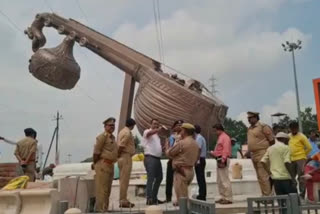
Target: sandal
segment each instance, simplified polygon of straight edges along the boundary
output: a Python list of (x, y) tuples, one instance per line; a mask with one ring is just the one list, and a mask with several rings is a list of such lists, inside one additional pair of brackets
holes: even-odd
[(215, 201), (215, 203), (220, 203), (225, 200), (221, 198), (221, 199)]
[(220, 203), (221, 204), (227, 205), (228, 204), (232, 204), (232, 201), (227, 200), (223, 199)]

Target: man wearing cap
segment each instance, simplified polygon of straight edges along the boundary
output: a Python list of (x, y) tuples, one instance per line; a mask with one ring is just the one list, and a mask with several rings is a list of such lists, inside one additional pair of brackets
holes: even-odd
[(275, 144), (268, 148), (267, 151), (261, 160), (262, 163), (266, 170), (270, 172), (272, 179), (275, 191), (277, 195), (286, 195), (290, 193), (296, 193), (297, 191), (294, 185), (291, 167), (290, 150), (288, 146), (289, 139), (289, 135), (283, 132), (278, 132), (276, 136), (277, 140)]
[[(173, 178), (172, 160), (170, 158), (167, 163), (166, 180), (166, 202), (170, 202), (172, 199)], [(179, 120), (175, 121), (172, 127), (172, 133), (169, 138), (167, 143), (168, 143), (166, 150), (172, 147), (175, 143), (179, 141), (181, 137), (179, 133), (180, 133), (181, 129), (181, 125), (183, 124), (183, 120)]]
[(178, 204), (179, 198), (184, 197), (188, 197), (188, 187), (192, 181), (194, 174), (193, 168), (195, 164), (199, 157), (199, 148), (193, 136), (194, 134), (195, 128), (192, 124), (188, 123), (182, 123), (180, 135), (181, 135), (181, 140), (175, 143), (174, 146), (166, 150), (166, 155), (172, 159), (172, 164), (174, 171), (174, 187), (177, 199), (177, 202), (173, 203), (176, 207)]
[(101, 134), (96, 137), (96, 143), (94, 147), (93, 160), (94, 168), (96, 173), (95, 178), (96, 203), (96, 212), (101, 212), (99, 213), (107, 212), (109, 203), (109, 199), (111, 191), (112, 183), (114, 175), (114, 164), (117, 160), (118, 154), (118, 147), (113, 134), (115, 127), (115, 119), (111, 117), (107, 119), (103, 122), (105, 131)]
[(239, 152), (241, 156), (242, 159), (244, 157), (241, 150), (241, 146), (237, 143), (237, 139), (235, 138), (231, 138), (232, 152), (231, 158), (236, 159), (237, 159), (238, 155)]
[(16, 148), (14, 153), (17, 159), (23, 170), (24, 174), (25, 175), (29, 177), (29, 181), (33, 182), (35, 181), (36, 161), (37, 141), (36, 139), (37, 133), (33, 128), (28, 128), (24, 130), (25, 134), (26, 137), (21, 140), (17, 143)]
[[(295, 121), (291, 123), (290, 122), (289, 127), (291, 132), (289, 136), (290, 136), (289, 145), (291, 157), (293, 171), (294, 177), (298, 176), (299, 189), (300, 197), (304, 199), (305, 197), (305, 183), (304, 179), (300, 178), (304, 175), (304, 169), (307, 158), (307, 156), (310, 152), (312, 149), (311, 145), (308, 140), (306, 136), (303, 133), (299, 132), (299, 126), (298, 122)], [(294, 183), (297, 184), (297, 182)]]
[(216, 203), (225, 204), (232, 204), (232, 188), (231, 183), (229, 177), (229, 168), (231, 153), (231, 140), (229, 136), (225, 133), (224, 128), (221, 124), (217, 124), (213, 126), (213, 130), (218, 137), (216, 147), (215, 145), (215, 150), (211, 152), (211, 155), (215, 157), (217, 161), (217, 181), (219, 193), (221, 197), (220, 199), (216, 201)]
[(269, 173), (265, 169), (261, 162), (262, 158), (266, 152), (269, 146), (274, 144), (274, 140), (273, 131), (269, 126), (260, 122), (259, 113), (255, 112), (247, 112), (248, 120), (250, 124), (247, 135), (248, 143), (248, 149), (251, 154), (251, 158), (256, 172), (261, 191), (263, 196), (270, 196), (272, 192), (271, 184), (270, 179)]
[(201, 135), (201, 128), (199, 125), (195, 125), (195, 130), (196, 136), (195, 134), (195, 139), (199, 147), (200, 151), (200, 155), (199, 159), (196, 164), (195, 167), (196, 176), (199, 188), (199, 193), (197, 197), (198, 200), (206, 200), (207, 191), (206, 188), (205, 169), (206, 165), (206, 155), (207, 153), (206, 142), (205, 138)]
[(118, 137), (118, 154), (119, 152), (118, 164), (120, 172), (120, 200), (119, 207), (128, 208), (130, 208), (134, 207), (134, 204), (128, 201), (127, 197), (127, 193), (132, 167), (132, 157), (135, 153), (135, 145), (133, 136), (131, 132), (132, 131), (136, 123), (134, 119), (130, 118), (126, 120), (126, 126), (119, 132)]

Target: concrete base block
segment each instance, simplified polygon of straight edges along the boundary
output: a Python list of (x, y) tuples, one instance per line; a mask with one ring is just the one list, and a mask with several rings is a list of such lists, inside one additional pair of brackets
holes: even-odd
[(95, 197), (94, 190), (95, 186), (94, 184), (94, 180), (84, 180), (80, 178), (76, 178), (74, 177), (72, 178), (64, 178), (59, 180), (58, 183), (59, 198), (62, 200), (68, 201), (69, 205), (69, 206), (78, 208), (83, 212), (85, 213), (90, 212), (89, 208), (89, 204), (90, 198), (94, 198)]
[(24, 190), (20, 192), (20, 195), (22, 203), (22, 208), (20, 214), (56, 214), (58, 210), (57, 211), (58, 205), (58, 194), (57, 190), (53, 189), (36, 189), (32, 190)]
[(0, 214), (19, 214), (21, 209), (21, 202), (20, 198), (19, 193), (18, 191), (3, 191), (1, 192), (0, 193)]

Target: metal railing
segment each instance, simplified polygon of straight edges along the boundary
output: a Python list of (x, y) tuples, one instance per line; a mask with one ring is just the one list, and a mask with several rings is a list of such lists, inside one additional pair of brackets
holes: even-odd
[(180, 198), (179, 203), (179, 214), (215, 214), (215, 203), (211, 203), (204, 201), (194, 199)]
[(289, 214), (291, 210), (291, 202), (289, 196), (271, 196), (269, 197), (265, 197), (249, 198), (247, 199), (248, 207), (248, 214), (258, 214), (262, 213), (267, 214), (271, 213), (274, 214), (278, 213), (283, 214)]
[(249, 198), (247, 199), (248, 205), (248, 214), (284, 214), (320, 214), (320, 204), (302, 204), (301, 202), (298, 194), (288, 194), (290, 195), (276, 196), (269, 197)]

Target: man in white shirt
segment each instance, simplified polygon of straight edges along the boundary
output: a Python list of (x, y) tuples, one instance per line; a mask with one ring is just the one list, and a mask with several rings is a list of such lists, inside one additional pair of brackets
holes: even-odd
[(160, 204), (164, 202), (158, 200), (157, 196), (158, 194), (159, 188), (163, 178), (162, 167), (160, 159), (162, 155), (162, 147), (160, 139), (158, 132), (161, 130), (158, 119), (151, 119), (151, 128), (144, 131), (143, 138), (144, 153), (145, 155), (144, 163), (147, 173), (147, 185), (146, 189), (147, 201), (147, 205)]

